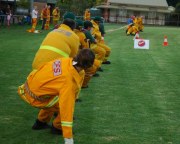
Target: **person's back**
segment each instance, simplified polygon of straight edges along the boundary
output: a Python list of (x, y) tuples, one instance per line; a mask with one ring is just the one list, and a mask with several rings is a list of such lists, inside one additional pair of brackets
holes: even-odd
[[(30, 89), (37, 95), (42, 95), (43, 98), (43, 95), (53, 95), (55, 96), (60, 94), (59, 90), (63, 90), (64, 85), (70, 81), (70, 85), (73, 76), (74, 75), (77, 75), (77, 73), (72, 64), (72, 58), (59, 58), (57, 59), (49, 62), (40, 67), (37, 72), (33, 72), (28, 76), (28, 80), (27, 81)], [(81, 89), (77, 87), (76, 90)], [(43, 80), (43, 84), (42, 82)], [(72, 74), (73, 72), (73, 75)]]
[(89, 44), (83, 31), (83, 27), (84, 25), (83, 21), (78, 19), (77, 21), (76, 19), (76, 29), (75, 27), (74, 31), (79, 38), (80, 42), (80, 49), (85, 48), (89, 48)]
[(79, 46), (79, 39), (75, 33), (66, 25), (65, 24), (61, 24), (61, 26), (57, 29), (54, 30), (48, 34), (42, 43), (36, 55), (32, 65), (33, 69), (36, 69), (46, 62), (47, 62), (60, 57), (74, 57), (77, 53)]

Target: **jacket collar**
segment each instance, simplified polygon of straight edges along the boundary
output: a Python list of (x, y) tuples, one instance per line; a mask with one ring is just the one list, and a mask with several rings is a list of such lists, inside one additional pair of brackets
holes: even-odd
[(72, 31), (70, 27), (64, 24), (61, 24), (59, 28), (57, 29), (62, 28), (64, 28)]

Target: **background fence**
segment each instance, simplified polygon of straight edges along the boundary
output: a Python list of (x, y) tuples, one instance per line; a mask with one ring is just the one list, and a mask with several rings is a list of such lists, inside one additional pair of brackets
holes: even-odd
[[(167, 16), (166, 14), (164, 18), (143, 18), (143, 22), (146, 26), (146, 24), (151, 25), (157, 25), (162, 26), (160, 25), (173, 26), (180, 26), (180, 14), (168, 14)], [(31, 24), (31, 19), (29, 15), (13, 15), (11, 19), (11, 24)], [(129, 17), (120, 16), (114, 15), (110, 15), (112, 16), (109, 16), (108, 20), (104, 21), (106, 22), (113, 23), (127, 23), (127, 21)], [(5, 25), (7, 20), (7, 16), (5, 15), (0, 15), (0, 25)], [(83, 19), (83, 16), (77, 16), (77, 18)]]
[[(144, 24), (153, 25), (165, 25), (169, 26), (167, 25), (172, 26), (180, 26), (180, 14), (169, 14), (165, 15), (166, 16), (160, 18), (160, 17), (151, 18), (145, 17), (143, 18), (143, 22)], [(106, 19), (106, 22), (119, 23), (127, 23), (127, 21), (129, 18), (129, 16), (124, 16), (114, 15), (110, 15), (108, 19)]]

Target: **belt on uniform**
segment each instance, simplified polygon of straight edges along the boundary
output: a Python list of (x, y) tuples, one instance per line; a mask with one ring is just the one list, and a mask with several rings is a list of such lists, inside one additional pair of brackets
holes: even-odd
[(36, 100), (40, 101), (44, 101), (48, 99), (49, 99), (49, 97), (45, 97), (44, 99), (44, 97), (40, 97), (36, 96), (33, 92), (30, 91), (32, 90), (30, 90), (27, 82), (25, 82), (24, 86), (26, 91), (29, 95), (30, 96)]

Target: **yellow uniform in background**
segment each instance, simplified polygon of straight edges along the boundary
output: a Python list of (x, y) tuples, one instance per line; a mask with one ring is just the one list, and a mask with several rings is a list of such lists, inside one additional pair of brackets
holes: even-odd
[(64, 139), (65, 138), (72, 138), (73, 136), (72, 130), (73, 122), (74, 107), (77, 94), (78, 94), (81, 87), (82, 80), (83, 80), (81, 75), (85, 75), (83, 69), (82, 71), (78, 73), (76, 69), (73, 67), (72, 58), (60, 58), (62, 59), (57, 59), (47, 63), (41, 67), (36, 71), (31, 72), (28, 77), (26, 82), (18, 88), (18, 92), (21, 98), (34, 107), (41, 108), (41, 110), (38, 116), (38, 120), (48, 123), (51, 119), (52, 118), (54, 113), (58, 113), (58, 116), (54, 119), (53, 124), (53, 126), (57, 128), (62, 130)]
[(102, 48), (97, 45), (97, 40), (92, 36), (91, 31), (93, 26), (91, 22), (89, 21), (85, 21), (84, 24), (85, 24), (85, 28), (84, 31), (83, 31), (86, 36), (86, 39), (90, 40), (89, 41), (90, 46), (89, 46), (95, 54), (96, 55), (96, 59), (100, 61), (102, 63), (105, 57), (106, 51)]
[(91, 19), (91, 14), (89, 10), (90, 9), (86, 9), (84, 15), (84, 19), (85, 21), (88, 20), (90, 21)]
[(137, 17), (133, 20), (134, 26), (133, 25), (134, 28), (134, 33), (138, 32), (139, 30), (138, 18)]
[(42, 27), (41, 29), (44, 30), (47, 18), (47, 13), (48, 15), (47, 10), (48, 9), (46, 4), (45, 6), (42, 10), (41, 13)]
[(46, 13), (47, 11), (47, 17), (45, 25), (45, 30), (49, 30), (50, 26), (50, 6), (48, 6)]
[(77, 35), (66, 25), (65, 24), (61, 24), (59, 28), (54, 30), (48, 34), (42, 43), (38, 51), (35, 56), (32, 66), (33, 69), (37, 69), (42, 65), (45, 63), (58, 58), (63, 57), (73, 57), (77, 54), (79, 47), (79, 39)]
[(47, 18), (46, 13), (46, 8), (44, 8), (41, 10), (40, 19), (41, 20), (43, 20), (43, 18)]
[(81, 31), (77, 29), (74, 30), (74, 31), (79, 38), (80, 42), (80, 48), (89, 48), (89, 44), (84, 33)]
[(137, 19), (138, 27), (139, 31), (143, 31), (144, 29), (143, 21), (142, 17), (138, 17)]
[(60, 18), (60, 11), (58, 7), (57, 7), (53, 10), (52, 14), (53, 18), (53, 24), (54, 26), (57, 25)]
[(134, 35), (139, 31), (138, 26), (138, 21), (136, 17), (135, 16), (131, 16), (132, 24), (129, 24), (126, 31), (127, 35), (131, 35), (129, 34)]
[(33, 10), (31, 16), (32, 14), (32, 28), (30, 30), (26, 30), (29, 32), (34, 33), (34, 32), (36, 28), (38, 15), (37, 6), (35, 6)]
[[(95, 59), (92, 67), (89, 68), (85, 70), (85, 75), (84, 80), (82, 84), (82, 87), (85, 88), (88, 86), (88, 83), (93, 75), (94, 75), (99, 67), (100, 67), (101, 63), (99, 60)], [(89, 46), (89, 42), (88, 42), (84, 33), (84, 32), (81, 31), (77, 29), (75, 29), (74, 32), (76, 33), (80, 40), (80, 48), (90, 48)]]
[(106, 62), (109, 56), (110, 56), (111, 50), (109, 46), (108, 48), (107, 44), (106, 46), (102, 40), (102, 38), (101, 33), (99, 29), (99, 25), (93, 20), (91, 20), (91, 21), (93, 25), (92, 35), (94, 36), (97, 41), (97, 45), (105, 50), (106, 54), (105, 52), (105, 57), (103, 61), (104, 62)]

